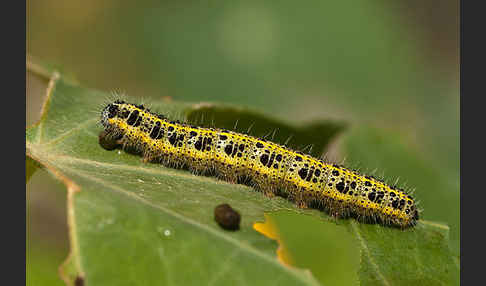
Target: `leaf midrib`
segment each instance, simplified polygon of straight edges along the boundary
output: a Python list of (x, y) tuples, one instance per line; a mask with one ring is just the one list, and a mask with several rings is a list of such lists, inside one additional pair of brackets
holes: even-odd
[(369, 262), (373, 267), (380, 280), (385, 286), (389, 286), (390, 284), (386, 278), (381, 272), (379, 267), (374, 260), (369, 250), (368, 246), (366, 242), (361, 235), (360, 231), (359, 230), (354, 221), (351, 221), (350, 223), (353, 230), (362, 247), (363, 252), (364, 251)]

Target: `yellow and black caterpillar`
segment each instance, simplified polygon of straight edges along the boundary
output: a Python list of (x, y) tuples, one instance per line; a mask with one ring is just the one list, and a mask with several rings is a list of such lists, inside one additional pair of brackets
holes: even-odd
[(224, 180), (235, 183), (240, 182), (249, 182), (268, 196), (280, 195), (296, 202), (299, 207), (306, 207), (316, 205), (332, 215), (342, 217), (354, 217), (363, 222), (375, 222), (404, 228), (415, 225), (420, 216), (413, 198), (397, 187), (392, 187), (377, 179), (337, 165), (328, 163), (305, 154), (266, 140), (222, 129), (199, 127), (172, 121), (163, 116), (154, 113), (140, 105), (136, 105), (117, 100), (104, 108), (101, 114), (101, 122), (108, 137), (118, 142), (126, 149), (142, 154), (145, 161), (155, 161), (170, 167), (187, 168), (198, 174), (214, 174)]

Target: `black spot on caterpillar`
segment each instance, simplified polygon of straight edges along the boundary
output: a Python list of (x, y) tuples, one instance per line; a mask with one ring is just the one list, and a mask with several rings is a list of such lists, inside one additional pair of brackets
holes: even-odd
[(239, 229), (240, 219), (241, 219), (240, 214), (236, 211), (228, 204), (219, 204), (214, 210), (214, 218), (217, 223), (224, 229), (229, 230), (237, 230)]
[(377, 179), (337, 165), (325, 162), (306, 154), (266, 140), (226, 130), (200, 127), (178, 122), (171, 121), (164, 116), (153, 113), (144, 107), (118, 100), (106, 106), (101, 113), (101, 122), (108, 137), (117, 140), (124, 150), (141, 154), (145, 161), (158, 162), (172, 168), (187, 168), (197, 174), (214, 175), (225, 181), (236, 183), (241, 182), (249, 183), (268, 196), (280, 195), (296, 202), (299, 207), (316, 207), (338, 217), (353, 217), (363, 222), (377, 223), (404, 228), (414, 226), (419, 218), (419, 214), (415, 200), (402, 189), (392, 187)]

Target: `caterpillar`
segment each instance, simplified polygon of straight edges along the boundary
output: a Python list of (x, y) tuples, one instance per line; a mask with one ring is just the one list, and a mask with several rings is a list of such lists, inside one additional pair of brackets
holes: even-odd
[(326, 162), (303, 153), (264, 139), (223, 129), (199, 127), (177, 121), (172, 121), (164, 116), (152, 112), (142, 105), (136, 105), (119, 100), (105, 106), (101, 113), (101, 120), (106, 136), (121, 145), (124, 150), (131, 151), (142, 155), (145, 162), (156, 162), (172, 168), (186, 168), (199, 175), (214, 175), (221, 179), (229, 182), (250, 184), (269, 197), (278, 195), (295, 202), (297, 206), (303, 208), (316, 206), (336, 217), (353, 217), (362, 222), (379, 223), (384, 225), (405, 228), (416, 225), (419, 215), (415, 200), (402, 189), (389, 185), (378, 179), (338, 165)]

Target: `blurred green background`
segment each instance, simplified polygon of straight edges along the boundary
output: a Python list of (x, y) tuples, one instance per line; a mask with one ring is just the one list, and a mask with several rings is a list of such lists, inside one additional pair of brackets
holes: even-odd
[[(44, 0), (27, 2), (27, 52), (72, 74), (82, 85), (103, 90), (124, 92), (131, 96), (153, 98), (168, 96), (181, 101), (214, 101), (249, 107), (271, 116), (298, 123), (314, 119), (339, 119), (350, 123), (351, 128), (342, 139), (335, 158), (389, 175), (398, 176), (409, 185), (417, 188), (416, 196), (423, 199), (424, 218), (448, 223), (451, 228), (451, 246), (455, 254), (459, 254), (459, 100), (459, 1), (400, 1), (206, 1), (180, 1)], [(36, 172), (27, 185), (27, 285), (63, 285), (57, 274), (57, 268), (68, 253), (64, 187), (43, 172)], [(27, 127), (37, 121), (46, 83), (27, 73), (26, 106)]]

